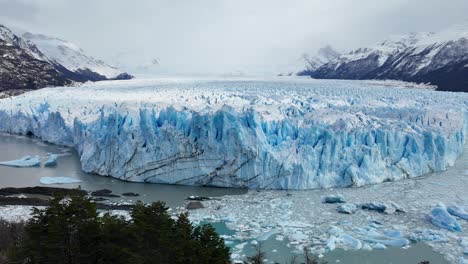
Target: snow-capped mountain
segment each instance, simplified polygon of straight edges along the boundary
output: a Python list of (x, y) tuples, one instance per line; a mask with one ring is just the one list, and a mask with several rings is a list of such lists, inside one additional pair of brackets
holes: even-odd
[(437, 33), (431, 32), (412, 33), (404, 36), (395, 36), (378, 43), (373, 47), (361, 48), (339, 57), (323, 65), (311, 74), (314, 78), (337, 79), (394, 79), (407, 81), (429, 83), (437, 85), (439, 90), (468, 91), (468, 25), (459, 25)]
[(110, 66), (104, 62), (96, 59), (88, 55), (80, 48), (76, 45), (58, 38), (47, 36), (40, 34), (34, 34), (27, 32), (22, 37), (35, 44), (40, 51), (44, 54), (49, 62), (58, 65), (58, 70), (65, 74), (69, 78), (76, 81), (85, 81), (89, 80), (94, 81), (116, 79), (129, 79), (133, 77), (126, 73), (125, 73), (118, 69)]
[(317, 69), (321, 66), (336, 58), (341, 55), (336, 51), (329, 45), (327, 45), (319, 49), (314, 55), (310, 55), (310, 53), (304, 53), (293, 61), (288, 63), (284, 65), (279, 66), (279, 70), (277, 69), (274, 71), (279, 72), (278, 76), (310, 76)]
[(23, 39), (15, 34), (9, 29), (0, 24), (0, 92), (8, 90), (8, 94), (14, 95), (26, 90), (41, 88), (47, 86), (60, 86), (72, 83), (56, 70), (55, 66), (48, 62), (46, 56), (39, 51), (35, 45), (28, 41)]
[(18, 94), (28, 90), (42, 88), (48, 86), (61, 86), (71, 84), (73, 81), (78, 82), (120, 79), (131, 79), (132, 76), (108, 65), (103, 62), (85, 54), (80, 48), (73, 44), (56, 38), (28, 33), (21, 35), (17, 34), (5, 26), (0, 25), (0, 92), (10, 95)]
[(338, 58), (341, 54), (335, 50), (329, 45), (326, 46), (319, 49), (316, 55), (312, 56), (308, 54), (307, 53), (302, 55), (303, 62), (305, 63), (305, 69), (297, 74), (300, 75), (310, 75), (323, 65)]

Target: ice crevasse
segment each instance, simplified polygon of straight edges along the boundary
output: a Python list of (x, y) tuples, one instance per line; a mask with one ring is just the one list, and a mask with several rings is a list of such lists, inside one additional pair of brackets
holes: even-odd
[(0, 131), (23, 134), (32, 134), (48, 142), (74, 147), (78, 152), (84, 171), (131, 181), (174, 184), (273, 189), (306, 189), (332, 187), (358, 186), (419, 176), (431, 172), (444, 170), (453, 164), (462, 151), (468, 126), (468, 94), (399, 88), (400, 83), (353, 81), (286, 80), (135, 80), (106, 82), (73, 87), (43, 89), (0, 101)]

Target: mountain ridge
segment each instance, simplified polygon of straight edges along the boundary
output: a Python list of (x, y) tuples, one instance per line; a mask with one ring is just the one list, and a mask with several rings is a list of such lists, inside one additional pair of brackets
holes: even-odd
[(412, 33), (400, 36), (394, 36), (382, 41), (371, 47), (360, 48), (342, 55), (335, 59), (310, 72), (311, 77), (321, 79), (391, 79), (422, 83), (430, 83), (438, 86), (438, 90), (449, 91), (459, 91), (468, 92), (468, 26), (457, 26), (438, 32), (426, 32)]
[[(74, 82), (98, 81), (105, 80), (129, 79), (134, 78), (130, 74), (123, 72), (89, 56), (77, 46), (72, 43), (56, 38), (38, 34), (26, 33), (21, 35), (16, 33), (7, 27), (0, 24), (0, 91), (8, 91), (7, 94), (14, 95), (21, 93), (25, 91), (37, 89), (49, 86), (59, 86), (70, 85)], [(52, 40), (60, 44), (54, 43), (46, 45), (48, 43), (37, 43), (39, 39), (50, 42)]]

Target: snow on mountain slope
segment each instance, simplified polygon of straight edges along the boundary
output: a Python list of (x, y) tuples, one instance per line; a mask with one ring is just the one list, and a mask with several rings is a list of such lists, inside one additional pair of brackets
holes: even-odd
[(300, 76), (310, 76), (314, 72), (320, 67), (325, 64), (339, 57), (341, 55), (330, 46), (331, 45), (326, 45), (318, 50), (315, 55), (311, 55), (307, 53), (302, 54), (302, 56), (291, 63), (287, 65), (282, 66), (280, 72), (279, 76), (291, 76), (295, 75)]
[(315, 71), (323, 65), (340, 57), (340, 53), (339, 53), (333, 49), (330, 45), (327, 45), (326, 47), (320, 48), (315, 56), (313, 56), (306, 54), (303, 55), (303, 58), (306, 63), (306, 67), (305, 71), (311, 72)]
[(0, 25), (0, 97), (17, 94), (32, 89), (36, 89), (48, 86), (63, 86), (71, 82), (61, 75), (52, 64), (48, 62), (44, 55), (38, 50), (34, 44), (21, 38), (5, 26)]
[(76, 147), (85, 171), (130, 181), (213, 186), (283, 189), (306, 189), (339, 186), (358, 186), (419, 176), (434, 171), (441, 171), (452, 165), (463, 150), (464, 138), (468, 128), (467, 94), (442, 93), (428, 90), (402, 89), (397, 82), (393, 88), (386, 83), (359, 81), (336, 81), (280, 78), (271, 80), (255, 79), (222, 79), (218, 80), (184, 79), (116, 81), (88, 84), (81, 87), (44, 89), (8, 99), (0, 100), (0, 131), (25, 134), (31, 133), (49, 142)]
[(34, 58), (38, 60), (42, 60), (43, 61), (47, 60), (44, 54), (42, 54), (32, 42), (27, 41), (22, 38), (18, 36), (12, 31), (8, 28), (2, 25), (0, 25), (0, 40), (4, 41), (10, 45), (13, 45), (18, 47), (23, 50)]
[(468, 62), (468, 25), (458, 25), (437, 33), (427, 32), (413, 33), (401, 36), (394, 36), (371, 47), (357, 49), (334, 60), (322, 66), (311, 75), (316, 78), (349, 79), (392, 79), (437, 84), (441, 90), (468, 91), (468, 70), (465, 66)]
[(25, 33), (23, 37), (35, 44), (42, 53), (47, 57), (49, 61), (54, 62), (64, 67), (71, 72), (80, 73), (85, 73), (88, 71), (103, 76), (101, 79), (118, 79), (127, 74), (117, 69), (106, 64), (102, 61), (87, 55), (84, 51), (74, 44), (60, 39), (39, 34)]

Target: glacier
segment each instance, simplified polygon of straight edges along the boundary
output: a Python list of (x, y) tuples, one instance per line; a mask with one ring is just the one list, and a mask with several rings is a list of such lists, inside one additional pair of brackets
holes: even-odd
[(77, 149), (84, 172), (119, 178), (125, 181), (264, 189), (294, 189), (298, 190), (334, 187), (359, 186), (420, 176), (432, 172), (446, 170), (462, 153), (468, 126), (468, 94), (443, 92), (420, 89), (409, 89), (400, 82), (317, 80), (301, 78), (210, 78), (161, 78), (124, 81), (107, 81), (99, 83), (88, 83), (78, 87), (47, 88), (0, 100), (0, 132), (34, 135), (47, 142), (73, 147)]

